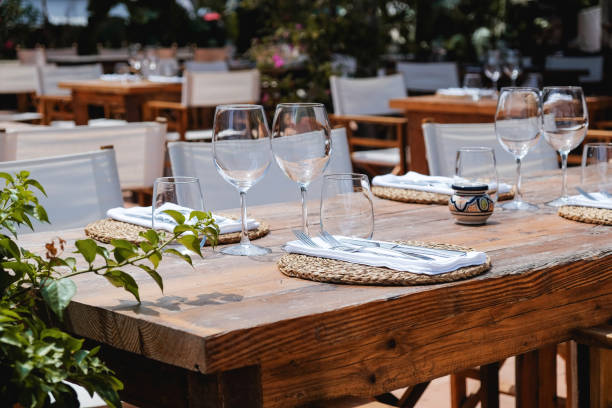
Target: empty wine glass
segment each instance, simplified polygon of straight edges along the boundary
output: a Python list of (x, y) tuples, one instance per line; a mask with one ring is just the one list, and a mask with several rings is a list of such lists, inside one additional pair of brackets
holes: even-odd
[(598, 192), (606, 198), (610, 198), (612, 193), (612, 143), (587, 143), (584, 147), (582, 159), (581, 185), (584, 190), (590, 193), (596, 193)]
[(285, 103), (277, 105), (272, 128), (272, 148), (278, 165), (289, 178), (297, 183), (301, 191), (302, 211), (302, 221), (303, 231), (308, 235), (307, 206), (307, 190), (310, 183), (322, 174), (328, 163), (331, 151), (331, 130), (326, 110), (323, 104), (313, 103)]
[(374, 224), (373, 200), (369, 182), (367, 176), (362, 174), (345, 173), (343, 174), (329, 174), (324, 176), (321, 195), (320, 222), (321, 231), (325, 231), (333, 235), (338, 235), (369, 239), (373, 236)]
[(497, 83), (501, 75), (501, 55), (499, 50), (489, 50), (487, 54), (487, 58), (484, 67), (484, 73), (492, 82), (494, 90), (497, 90)]
[(521, 63), (521, 56), (519, 51), (510, 49), (506, 50), (503, 67), (504, 73), (511, 79), (512, 86), (516, 86), (517, 79), (522, 72)]
[(514, 156), (517, 164), (517, 175), (514, 198), (512, 202), (504, 204), (501, 208), (512, 210), (536, 210), (537, 206), (522, 201), (521, 186), (521, 161), (532, 147), (537, 144), (541, 130), (541, 103), (538, 89), (532, 88), (523, 88), (503, 87), (500, 92), (495, 117), (495, 129), (498, 140), (503, 148)]
[(496, 166), (496, 159), (494, 149), (489, 147), (463, 147), (457, 150), (455, 169), (455, 177), (460, 180), (464, 180), (473, 183), (479, 183), (488, 185), (488, 194), (493, 201), (497, 203), (498, 195), (498, 189), (499, 181)]
[(271, 161), (270, 136), (262, 105), (222, 105), (216, 107), (213, 129), (213, 155), (215, 164), (218, 171), (224, 179), (238, 190), (240, 194), (242, 231), (240, 244), (224, 248), (220, 251), (225, 254), (246, 256), (253, 255), (263, 255), (270, 252), (270, 248), (264, 248), (251, 244), (248, 235), (247, 222), (246, 194), (249, 189), (263, 178), (266, 173)]
[(472, 72), (465, 74), (463, 81), (463, 87), (465, 91), (471, 95), (473, 101), (478, 101), (480, 98), (480, 90), (482, 87), (482, 81), (480, 73)]
[(542, 112), (543, 122), (542, 127), (544, 136), (549, 145), (559, 152), (562, 162), (562, 192), (561, 197), (546, 204), (555, 207), (565, 205), (568, 199), (567, 184), (567, 160), (569, 152), (580, 144), (584, 139), (588, 126), (588, 113), (585, 98), (581, 87), (569, 86), (571, 87), (544, 87), (542, 94)]

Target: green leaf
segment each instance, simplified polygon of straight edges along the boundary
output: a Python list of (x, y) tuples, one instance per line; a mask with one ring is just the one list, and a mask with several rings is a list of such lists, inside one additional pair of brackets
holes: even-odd
[(144, 241), (142, 242), (140, 242), (139, 247), (145, 252), (149, 252), (153, 250), (156, 247), (148, 242)]
[(114, 256), (117, 262), (120, 263), (124, 262), (125, 260), (129, 259), (138, 255), (138, 253), (124, 248), (115, 248), (113, 251)]
[(193, 266), (191, 257), (189, 255), (185, 254), (182, 253), (175, 249), (170, 248), (164, 250), (164, 254), (172, 254), (177, 256), (181, 258)]
[(172, 217), (177, 223), (178, 224), (184, 224), (185, 220), (185, 217), (180, 212), (173, 210), (164, 210), (166, 211), (162, 211)]
[(72, 270), (74, 271), (76, 268), (76, 259), (73, 257), (68, 257), (64, 259), (65, 264)]
[(48, 215), (46, 211), (43, 206), (39, 205), (38, 204), (35, 208), (33, 216), (40, 221), (49, 223)]
[(96, 256), (97, 250), (97, 245), (94, 240), (90, 239), (86, 239), (82, 240), (76, 240), (75, 244), (78, 250), (77, 252), (81, 254), (90, 265), (94, 260)]
[(136, 250), (136, 246), (130, 242), (126, 240), (122, 239), (112, 239), (110, 244), (117, 248), (122, 248), (126, 249), (130, 251), (134, 251)]
[(137, 266), (146, 271), (153, 279), (158, 285), (163, 293), (163, 281), (161, 277), (156, 270), (155, 270), (147, 265), (143, 264), (139, 264), (135, 266)]
[(21, 259), (21, 253), (18, 246), (17, 245), (14, 241), (8, 238), (2, 238), (4, 239), (0, 239), (0, 247), (1, 247), (8, 251), (8, 252), (14, 259), (19, 260)]
[(153, 245), (157, 245), (159, 242), (159, 236), (154, 230), (150, 229), (142, 233), (141, 231), (138, 236), (144, 237), (149, 243)]
[(76, 284), (71, 280), (67, 278), (56, 280), (47, 280), (40, 290), (42, 296), (46, 303), (57, 316), (61, 319), (63, 318), (63, 312), (70, 302), (76, 291)]
[(182, 244), (188, 249), (194, 252), (200, 256), (202, 256), (200, 249), (200, 241), (198, 237), (194, 235), (185, 235), (178, 238), (177, 241)]
[(19, 381), (22, 381), (27, 377), (34, 367), (32, 361), (28, 361), (23, 363), (21, 362), (16, 362), (15, 364), (15, 368), (17, 372)]
[(47, 195), (42, 185), (36, 180), (32, 179), (29, 179), (25, 181), (24, 185), (31, 185), (38, 189), (40, 191), (46, 196)]
[(178, 235), (188, 231), (194, 233), (192, 234), (198, 235), (198, 231), (195, 227), (185, 224), (181, 224), (183, 225), (177, 225), (173, 230), (174, 235)]
[(133, 294), (139, 303), (140, 301), (138, 286), (135, 280), (128, 274), (120, 270), (111, 270), (106, 272), (103, 276), (112, 284), (117, 287), (123, 287), (127, 291)]
[(8, 185), (8, 183), (12, 183), (11, 184), (14, 182), (14, 178), (8, 173), (4, 172), (0, 172), (0, 178), (5, 179)]
[(148, 258), (148, 260), (153, 264), (154, 268), (157, 268), (162, 258), (162, 256), (160, 252), (158, 251), (154, 251)]

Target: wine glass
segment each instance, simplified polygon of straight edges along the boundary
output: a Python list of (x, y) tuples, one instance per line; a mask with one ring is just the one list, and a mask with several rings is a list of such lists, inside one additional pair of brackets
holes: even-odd
[(241, 222), (242, 228), (240, 244), (223, 248), (221, 252), (225, 254), (246, 256), (255, 255), (263, 255), (269, 253), (271, 249), (261, 247), (251, 244), (248, 236), (246, 198), (247, 191), (264, 177), (271, 162), (270, 135), (262, 105), (221, 105), (216, 108), (213, 127), (213, 157), (217, 170), (224, 179), (239, 191), (241, 207)]
[(604, 198), (609, 199), (612, 192), (612, 143), (587, 143), (584, 147), (582, 159), (581, 185), (584, 190), (590, 193), (595, 193), (599, 192)]
[(578, 146), (584, 140), (588, 126), (588, 113), (585, 98), (581, 87), (571, 86), (567, 87), (544, 87), (542, 94), (542, 115), (543, 119), (542, 128), (544, 136), (549, 145), (559, 152), (562, 162), (562, 193), (561, 197), (546, 204), (555, 207), (565, 205), (568, 199), (567, 184), (567, 160), (569, 152)]
[(492, 82), (494, 90), (497, 90), (497, 83), (501, 75), (501, 56), (499, 50), (489, 50), (487, 54), (487, 58), (486, 62), (484, 66), (484, 73)]
[(371, 192), (369, 180), (365, 174), (343, 173), (341, 174), (328, 174), (324, 176), (321, 194), (320, 217), (320, 223), (321, 231), (325, 231), (333, 235), (340, 235), (359, 238), (371, 239), (374, 229), (373, 197)]
[(510, 49), (506, 50), (504, 63), (503, 66), (504, 73), (511, 79), (512, 86), (516, 86), (516, 81), (522, 71), (521, 66), (521, 56), (519, 51)]
[(463, 81), (463, 87), (465, 91), (471, 95), (473, 101), (477, 102), (480, 98), (480, 90), (482, 87), (482, 81), (480, 73), (470, 72), (465, 74)]
[(473, 183), (486, 184), (488, 187), (488, 194), (493, 201), (497, 203), (498, 195), (498, 190), (499, 180), (496, 165), (496, 159), (494, 149), (489, 147), (463, 147), (457, 150), (455, 169), (455, 177), (459, 180), (464, 180)]
[(326, 110), (323, 104), (313, 103), (285, 103), (277, 105), (272, 128), (272, 148), (276, 161), (287, 177), (297, 183), (301, 191), (302, 211), (302, 223), (303, 231), (308, 235), (307, 206), (307, 191), (309, 184), (323, 173), (329, 161), (331, 150), (331, 130)]
[(532, 147), (537, 144), (541, 130), (541, 103), (538, 89), (532, 88), (525, 88), (503, 87), (500, 92), (495, 117), (495, 129), (498, 140), (503, 148), (514, 156), (517, 164), (517, 178), (514, 197), (513, 201), (502, 205), (502, 208), (512, 210), (536, 210), (537, 206), (522, 201), (521, 186), (521, 161)]

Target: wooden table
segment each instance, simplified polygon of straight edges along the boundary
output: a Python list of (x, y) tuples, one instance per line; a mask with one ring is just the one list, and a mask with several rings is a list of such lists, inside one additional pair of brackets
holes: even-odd
[(127, 81), (80, 80), (60, 82), (58, 86), (62, 88), (70, 89), (72, 93), (72, 101), (76, 125), (86, 125), (89, 118), (88, 105), (111, 105), (118, 106), (125, 110), (125, 117), (128, 122), (134, 122), (141, 121), (142, 117), (141, 109), (143, 102), (153, 99), (170, 100), (180, 101), (181, 83), (165, 83), (151, 82), (146, 80), (133, 82)]
[[(445, 207), (399, 203), (375, 199), (376, 239), (411, 239), (467, 245), (488, 253), (494, 266), (485, 275), (461, 282), (415, 287), (371, 287), (327, 284), (289, 278), (279, 273), (274, 262), (281, 254), (280, 245), (292, 238), (291, 229), (300, 227), (300, 205), (296, 203), (249, 208), (252, 216), (270, 223), (271, 233), (256, 243), (273, 248), (270, 256), (251, 258), (211, 255), (194, 263), (194, 268), (168, 257), (160, 267), (165, 289), (162, 295), (152, 280), (136, 272), (143, 302), (139, 306), (128, 294), (111, 286), (101, 277), (80, 275), (76, 280), (79, 291), (67, 311), (66, 322), (72, 332), (104, 344), (102, 355), (127, 386), (122, 398), (142, 407), (291, 407), (322, 399), (349, 395), (370, 396), (518, 354), (517, 366), (528, 382), (516, 385), (523, 407), (554, 407), (554, 348), (546, 346), (570, 339), (573, 329), (600, 324), (612, 318), (612, 228), (564, 220), (547, 207), (534, 213), (496, 211), (486, 226), (470, 227), (455, 225)], [(526, 179), (526, 198), (542, 204), (558, 195), (561, 181), (559, 174)], [(42, 253), (43, 244), (58, 234), (54, 232), (22, 236), (22, 245)], [(58, 233), (70, 243), (84, 233), (75, 230)], [(570, 168), (570, 185), (578, 180), (577, 172)], [(546, 372), (548, 381), (538, 383), (537, 373)]]
[[(482, 99), (477, 102), (472, 101), (471, 98), (459, 98), (432, 95), (416, 96), (390, 100), (390, 108), (402, 110), (408, 120), (408, 145), (410, 152), (410, 170), (428, 175), (428, 168), (421, 125), (424, 119), (431, 119), (437, 123), (490, 123), (494, 121), (497, 103), (497, 99)], [(601, 118), (612, 105), (612, 97), (597, 96), (599, 97), (587, 97), (587, 104), (591, 123)]]

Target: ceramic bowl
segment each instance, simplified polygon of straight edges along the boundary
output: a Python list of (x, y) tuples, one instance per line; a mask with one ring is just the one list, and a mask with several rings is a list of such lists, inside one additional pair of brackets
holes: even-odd
[(487, 193), (488, 187), (486, 184), (472, 183), (464, 183), (460, 184), (453, 184), (452, 186), (454, 193), (449, 200), (449, 210), (459, 224), (476, 225), (484, 224), (493, 212), (494, 208), (494, 203)]

